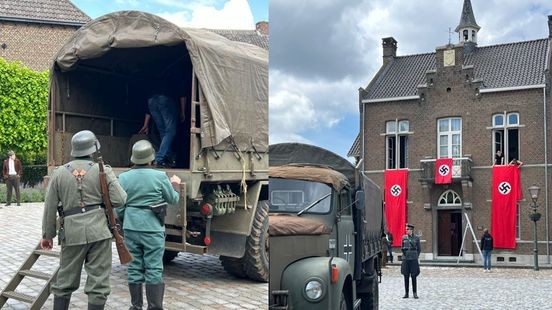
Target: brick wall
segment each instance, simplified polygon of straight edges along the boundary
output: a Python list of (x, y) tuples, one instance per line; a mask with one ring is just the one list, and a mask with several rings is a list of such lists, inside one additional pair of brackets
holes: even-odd
[[(472, 210), (462, 208), (462, 212), (467, 212), (478, 239), (482, 233), (476, 227), (490, 227), (491, 217), (491, 167), (493, 158), (492, 137), (492, 114), (510, 112), (518, 112), (521, 126), (519, 130), (520, 158), (525, 164), (521, 169), (524, 200), (520, 201), (521, 225), (521, 241), (514, 252), (498, 250), (496, 251), (524, 255), (531, 255), (531, 245), (533, 224), (528, 218), (530, 198), (526, 188), (535, 183), (543, 189), (539, 198), (540, 210), (543, 215), (538, 228), (539, 241), (546, 240), (544, 217), (544, 196), (545, 178), (544, 174), (543, 89), (533, 89), (477, 94), (478, 85), (466, 80), (466, 69), (458, 65), (451, 67), (440, 67), (433, 75), (433, 85), (422, 90), (425, 94), (425, 101), (414, 100), (383, 102), (363, 104), (365, 111), (364, 115), (365, 129), (364, 139), (365, 169), (370, 177), (383, 188), (383, 171), (385, 167), (385, 122), (397, 119), (409, 120), (411, 134), (408, 139), (408, 166), (409, 170), (408, 189), (407, 221), (415, 224), (417, 229), (423, 232), (422, 239), (426, 240), (422, 247), (424, 253), (435, 253), (437, 247), (435, 238), (438, 238), (436, 230), (437, 211), (436, 207), (439, 196), (448, 189), (456, 191), (465, 202), (466, 191), (471, 191)], [(425, 195), (421, 178), (420, 161), (428, 157), (437, 158), (437, 119), (445, 117), (462, 117), (462, 155), (470, 154), (473, 161), (471, 188), (463, 187), (460, 182), (450, 185), (441, 185), (429, 184), (429, 195)], [(466, 253), (478, 253), (468, 235)], [(552, 143), (551, 124), (548, 119), (548, 144)], [(427, 199), (431, 200), (431, 209), (425, 209), (424, 205)], [(539, 253), (546, 254), (545, 244), (540, 244)], [(442, 52), (436, 54), (438, 64), (442, 62)], [(465, 226), (465, 220), (462, 215), (463, 226), (462, 233)], [(547, 103), (550, 115), (550, 99)], [(460, 58), (456, 64), (463, 63)]]
[(32, 23), (8, 22), (0, 21), (0, 56), (9, 61), (20, 61), (29, 68), (39, 71), (47, 70), (50, 68), (53, 58), (60, 48), (74, 33), (79, 28), (72, 26), (51, 25)]

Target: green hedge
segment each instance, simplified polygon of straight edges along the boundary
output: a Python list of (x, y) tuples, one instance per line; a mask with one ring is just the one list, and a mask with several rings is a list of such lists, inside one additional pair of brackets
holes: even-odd
[[(45, 188), (41, 187), (36, 188), (22, 188), (20, 194), (21, 192), (21, 203), (32, 202), (43, 202), (45, 195)], [(5, 184), (0, 184), (0, 201), (2, 204), (6, 203), (6, 198), (7, 193)], [(16, 202), (15, 190), (13, 190), (12, 195), (12, 204)]]
[(48, 91), (48, 71), (36, 72), (16, 62), (10, 63), (0, 57), (0, 158), (5, 159), (8, 150), (14, 150), (18, 158), (22, 161), (23, 165), (46, 164), (47, 139), (46, 126)]

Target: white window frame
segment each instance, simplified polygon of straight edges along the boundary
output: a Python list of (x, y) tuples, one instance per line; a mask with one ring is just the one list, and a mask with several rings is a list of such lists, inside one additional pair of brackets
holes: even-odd
[[(492, 127), (490, 128), (492, 131), (492, 162), (494, 162), (494, 157), (496, 153), (498, 144), (501, 148), (502, 154), (504, 158), (504, 164), (508, 164), (510, 160), (508, 135), (508, 131), (513, 129), (518, 130), (518, 139), (517, 143), (518, 147), (518, 160), (521, 155), (520, 133), (519, 128), (523, 127), (525, 126), (520, 124), (520, 112), (509, 112), (505, 111), (501, 113), (496, 113), (492, 115)], [(516, 116), (517, 123), (510, 123), (510, 116)], [(502, 124), (497, 124), (496, 120), (498, 116), (502, 118)], [(501, 136), (501, 143), (495, 139), (498, 132)]]
[[(396, 120), (386, 121), (385, 124), (385, 133), (383, 134), (385, 137), (385, 169), (397, 169), (408, 168), (408, 164), (409, 160), (408, 155), (408, 136), (414, 133), (410, 131), (410, 124), (409, 120), (405, 119), (394, 119)], [(395, 167), (390, 167), (389, 162), (389, 137), (395, 137), (395, 157), (394, 159), (395, 163)], [(401, 151), (400, 145), (401, 137), (406, 137), (405, 153), (404, 156), (405, 167), (400, 167)], [(406, 123), (406, 128), (404, 126)], [(394, 129), (391, 127), (394, 126)]]
[[(462, 117), (449, 117), (437, 119), (437, 158), (460, 158), (462, 155)], [(459, 151), (457, 155), (452, 154), (453, 144), (452, 142), (455, 135), (459, 135)], [(441, 154), (441, 137), (446, 135), (447, 139), (447, 154)], [(459, 120), (460, 124), (460, 130), (452, 130), (451, 127), (452, 120)], [(441, 121), (445, 121), (445, 119), (448, 123), (448, 127), (447, 131), (441, 132), (440, 125)]]

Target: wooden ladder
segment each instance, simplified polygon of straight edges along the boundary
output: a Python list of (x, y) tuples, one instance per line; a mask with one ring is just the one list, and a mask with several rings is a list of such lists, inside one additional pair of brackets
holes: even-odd
[[(31, 270), (32, 267), (41, 256), (59, 257), (59, 252), (55, 251), (49, 251), (41, 250), (40, 243), (22, 265), (17, 272), (0, 294), (0, 308), (2, 308), (10, 298), (18, 300), (22, 302), (30, 304), (30, 310), (39, 310), (49, 297), (50, 293), (50, 287), (53, 280), (55, 279), (59, 269), (59, 262), (53, 274), (44, 273), (39, 271)], [(47, 281), (46, 283), (42, 288), (37, 296), (33, 296), (21, 293), (15, 291), (18, 286), (25, 277), (35, 278)]]

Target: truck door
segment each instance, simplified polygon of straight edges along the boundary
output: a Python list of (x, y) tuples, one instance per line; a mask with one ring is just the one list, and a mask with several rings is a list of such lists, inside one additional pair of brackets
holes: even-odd
[(340, 193), (339, 197), (338, 208), (337, 228), (338, 230), (338, 256), (348, 260), (351, 270), (354, 270), (354, 228), (352, 216), (352, 209), (350, 195), (347, 189), (343, 189)]

